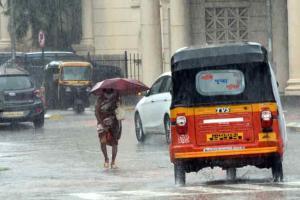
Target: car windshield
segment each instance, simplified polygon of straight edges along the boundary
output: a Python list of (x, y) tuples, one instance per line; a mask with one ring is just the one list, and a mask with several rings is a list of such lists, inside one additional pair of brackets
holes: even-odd
[(68, 81), (75, 80), (80, 80), (84, 81), (86, 80), (90, 80), (91, 76), (91, 68), (89, 67), (80, 67), (76, 66), (72, 67), (68, 66), (69, 67), (64, 67), (62, 71), (62, 80)]
[(27, 76), (4, 76), (0, 77), (0, 91), (11, 90), (17, 90), (28, 89), (32, 87), (32, 83), (29, 77)]

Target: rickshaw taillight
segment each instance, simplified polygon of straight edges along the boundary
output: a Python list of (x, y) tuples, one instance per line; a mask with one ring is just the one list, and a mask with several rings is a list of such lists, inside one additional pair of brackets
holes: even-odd
[(176, 128), (178, 133), (181, 134), (186, 134), (187, 132), (187, 120), (185, 116), (183, 115), (178, 115), (176, 118)]
[(271, 111), (267, 110), (263, 110), (261, 113), (261, 125), (265, 132), (266, 129), (270, 129), (272, 128), (273, 120), (272, 114)]

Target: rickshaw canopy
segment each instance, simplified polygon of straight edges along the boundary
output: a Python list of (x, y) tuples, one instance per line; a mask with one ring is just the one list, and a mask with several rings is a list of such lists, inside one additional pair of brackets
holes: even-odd
[(267, 53), (266, 49), (258, 43), (235, 43), (233, 44), (226, 44), (210, 45), (203, 47), (204, 46), (192, 47), (187, 47), (180, 49), (173, 55), (171, 60), (172, 68), (172, 72), (187, 69), (191, 69), (195, 66), (191, 65), (179, 64), (187, 61), (192, 62), (190, 61), (197, 60), (197, 67), (205, 67), (223, 65), (235, 64), (255, 62), (268, 62)]

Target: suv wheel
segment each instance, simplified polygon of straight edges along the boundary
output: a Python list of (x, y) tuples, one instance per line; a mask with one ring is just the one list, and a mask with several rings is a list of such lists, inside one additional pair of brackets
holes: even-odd
[(42, 128), (44, 125), (44, 113), (42, 113), (38, 118), (33, 121), (34, 127), (37, 128)]
[(170, 119), (168, 115), (166, 115), (164, 119), (164, 125), (166, 140), (167, 144), (170, 144), (171, 140), (171, 134), (170, 123)]
[(139, 142), (143, 142), (145, 138), (145, 136), (143, 130), (142, 123), (140, 117), (138, 113), (136, 113), (135, 116), (135, 125), (136, 137)]

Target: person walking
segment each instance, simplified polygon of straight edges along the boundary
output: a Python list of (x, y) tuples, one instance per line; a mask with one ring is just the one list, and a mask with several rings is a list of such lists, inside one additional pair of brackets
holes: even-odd
[(104, 168), (109, 168), (109, 160), (107, 150), (107, 145), (112, 146), (112, 156), (111, 163), (110, 167), (113, 169), (117, 168), (116, 162), (115, 162), (117, 154), (118, 148), (118, 141), (121, 135), (121, 128), (120, 123), (116, 116), (116, 110), (119, 105), (119, 95), (117, 91), (112, 89), (103, 89), (102, 94), (98, 97), (95, 108), (95, 114), (97, 121), (97, 131), (102, 152), (105, 160), (104, 164)]

